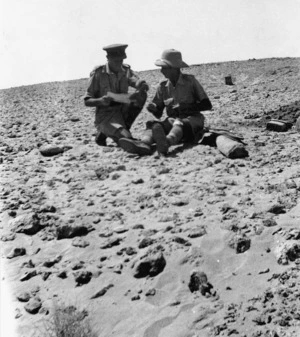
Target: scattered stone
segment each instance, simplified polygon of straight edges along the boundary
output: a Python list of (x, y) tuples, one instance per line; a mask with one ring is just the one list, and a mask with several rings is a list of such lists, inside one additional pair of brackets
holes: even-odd
[(132, 301), (139, 300), (140, 299), (140, 295), (136, 295), (131, 298)]
[(40, 219), (36, 213), (28, 213), (30, 214), (21, 215), (12, 220), (10, 224), (10, 228), (11, 228), (17, 233), (23, 233), (29, 235), (33, 235), (40, 231), (43, 227), (40, 223)]
[(144, 182), (145, 181), (141, 178), (135, 180), (133, 180), (132, 183), (135, 184), (143, 184)]
[(20, 309), (18, 308), (16, 308), (15, 311), (15, 319), (17, 319), (23, 316), (22, 315), (22, 314)]
[(229, 241), (229, 247), (235, 249), (235, 250), (237, 254), (242, 253), (243, 253), (249, 249), (250, 249), (251, 241), (245, 234), (233, 234), (233, 235)]
[(64, 269), (63, 271), (61, 271), (57, 274), (57, 278), (58, 277), (62, 279), (68, 278), (67, 277), (67, 273)]
[(277, 258), (277, 262), (280, 264), (281, 264), (285, 265), (289, 263), (289, 261), (293, 262), (297, 259), (300, 258), (300, 243), (287, 241), (287, 242), (284, 243), (282, 247), (280, 247)]
[(140, 242), (138, 246), (139, 249), (145, 248), (151, 245), (156, 241), (150, 237), (146, 237), (144, 238), (140, 241)]
[(213, 287), (208, 281), (207, 276), (204, 272), (194, 271), (191, 272), (190, 280), (188, 285), (191, 292), (193, 292), (200, 291), (203, 296), (206, 296), (207, 292), (210, 295), (212, 295), (211, 290)]
[(133, 226), (132, 229), (136, 230), (139, 229), (144, 229), (144, 225), (140, 224), (137, 224)]
[(112, 174), (111, 177), (112, 180), (116, 180), (120, 178), (122, 176), (118, 173), (116, 172)]
[(95, 173), (96, 175), (99, 180), (104, 180), (108, 178), (110, 173), (114, 170), (113, 169), (109, 167), (102, 167), (97, 169), (96, 168)]
[(101, 297), (106, 294), (106, 293), (110, 288), (114, 286), (113, 284), (109, 284), (109, 285), (103, 288), (92, 296), (91, 299), (95, 299), (96, 298)]
[(31, 278), (36, 276), (37, 274), (36, 270), (34, 270), (32, 271), (26, 272), (25, 274), (21, 276), (20, 280), (21, 282), (31, 279)]
[(276, 205), (272, 205), (267, 211), (274, 214), (281, 214), (286, 213), (285, 206), (278, 204), (274, 204)]
[(74, 270), (78, 270), (84, 267), (85, 264), (84, 261), (79, 261), (81, 262), (77, 262), (72, 265), (71, 269)]
[(266, 269), (261, 271), (257, 274), (263, 274), (271, 272), (270, 271), (270, 269), (268, 268)]
[(113, 272), (117, 274), (121, 274), (122, 273), (123, 265), (124, 264), (121, 263), (117, 264), (115, 267), (114, 265)]
[(92, 229), (93, 231), (93, 227), (89, 226), (81, 225), (71, 225), (67, 224), (61, 226), (56, 229), (56, 235), (58, 240), (64, 239), (67, 238), (72, 238), (78, 236), (84, 236), (88, 234)]
[(156, 289), (154, 288), (152, 288), (148, 290), (145, 294), (145, 296), (148, 296), (146, 297), (150, 296), (154, 296), (156, 293)]
[(171, 198), (170, 201), (171, 204), (175, 206), (181, 207), (182, 206), (188, 205), (189, 204), (189, 200), (187, 199), (175, 198)]
[(263, 225), (266, 227), (271, 227), (276, 226), (278, 225), (276, 221), (274, 219), (270, 218), (262, 220)]
[(191, 243), (187, 240), (183, 238), (178, 236), (174, 236), (172, 239), (172, 241), (173, 241), (180, 244), (187, 246), (191, 246)]
[(207, 232), (206, 233), (206, 228), (203, 226), (198, 226), (200, 227), (196, 227), (189, 229), (189, 232), (188, 237), (191, 238), (197, 238), (202, 236), (206, 234)]
[(35, 266), (35, 265), (31, 259), (27, 261), (23, 263), (22, 262), (21, 268), (25, 268), (23, 267), (28, 268), (34, 268)]
[(52, 273), (51, 271), (47, 271), (45, 272), (44, 272), (40, 275), (42, 275), (42, 280), (45, 281), (47, 280)]
[(108, 240), (100, 246), (101, 249), (105, 249), (112, 248), (114, 246), (115, 246), (119, 245), (122, 240), (121, 238), (117, 237), (116, 238), (112, 238)]
[(26, 249), (24, 248), (14, 248), (7, 256), (8, 259), (11, 259), (16, 257), (25, 255), (26, 253)]
[(9, 212), (8, 210), (8, 215), (12, 217), (16, 217), (17, 216), (17, 212), (14, 210), (10, 210)]
[(135, 268), (134, 273), (134, 277), (137, 278), (142, 278), (147, 276), (151, 276), (152, 277), (157, 275), (163, 271), (166, 265), (166, 261), (161, 251), (160, 253), (155, 254), (152, 256), (143, 258), (142, 260), (138, 262)]
[(17, 294), (17, 299), (21, 302), (28, 302), (30, 300), (31, 296), (28, 292), (24, 292), (20, 293), (18, 296)]
[(80, 121), (80, 118), (75, 116), (71, 116), (73, 117), (70, 117), (70, 121), (75, 122), (76, 122)]
[(286, 240), (299, 240), (300, 238), (300, 229), (296, 228), (291, 228), (284, 236)]
[(119, 226), (118, 228), (117, 226), (114, 230), (115, 233), (120, 234), (124, 233), (128, 231), (128, 227), (127, 229), (125, 226)]
[(15, 239), (16, 235), (15, 233), (9, 233), (9, 234), (1, 236), (1, 241), (5, 242), (9, 241), (13, 241)]
[(113, 235), (113, 231), (107, 230), (105, 231), (104, 231), (100, 233), (99, 232), (99, 237), (105, 237), (105, 238), (109, 237)]
[(36, 297), (35, 297), (31, 299), (30, 300), (24, 307), (27, 312), (31, 314), (37, 314), (42, 306), (42, 303), (40, 299)]
[(81, 286), (81, 285), (89, 283), (92, 277), (92, 272), (88, 271), (82, 271), (74, 273), (75, 281), (76, 282), (76, 286)]
[(155, 235), (158, 231), (155, 229), (151, 229), (143, 231), (143, 235), (146, 237), (149, 237)]
[(53, 266), (57, 263), (61, 261), (62, 257), (63, 256), (59, 255), (54, 258), (48, 260), (43, 263), (43, 266), (49, 268)]
[(45, 145), (41, 147), (40, 148), (39, 150), (42, 155), (47, 157), (54, 156), (56, 155), (64, 152), (64, 149), (61, 147), (54, 145)]
[(88, 246), (89, 246), (89, 242), (85, 240), (84, 240), (81, 238), (77, 237), (72, 240), (72, 245), (76, 247), (84, 248)]
[(126, 254), (130, 256), (136, 254), (137, 254), (136, 248), (135, 250), (133, 247), (127, 247), (125, 251)]
[(39, 212), (40, 213), (55, 213), (56, 211), (56, 207), (52, 205), (44, 205), (40, 207)]
[(169, 173), (171, 170), (170, 168), (164, 167), (165, 168), (161, 168), (157, 170), (157, 175), (160, 175)]

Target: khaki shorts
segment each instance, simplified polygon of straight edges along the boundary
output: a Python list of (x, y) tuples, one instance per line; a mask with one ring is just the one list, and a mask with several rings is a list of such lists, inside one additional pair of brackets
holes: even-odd
[(96, 117), (95, 123), (95, 127), (96, 127), (98, 131), (104, 134), (108, 137), (110, 137), (114, 139), (117, 135), (120, 129), (124, 129), (129, 130), (142, 109), (141, 107), (138, 107), (131, 104), (130, 105), (126, 104), (122, 104), (122, 105), (114, 107), (111, 112), (107, 112), (103, 116), (102, 114), (101, 119)]
[[(174, 123), (182, 125), (183, 129), (183, 142), (198, 142), (200, 138), (201, 138), (203, 134), (204, 124), (205, 119), (203, 114), (199, 113), (199, 114), (180, 119), (181, 118), (175, 118), (169, 117), (159, 123), (163, 126), (165, 133), (168, 134), (172, 128)], [(157, 121), (149, 121), (146, 125), (147, 129), (151, 129), (154, 123), (157, 123)]]

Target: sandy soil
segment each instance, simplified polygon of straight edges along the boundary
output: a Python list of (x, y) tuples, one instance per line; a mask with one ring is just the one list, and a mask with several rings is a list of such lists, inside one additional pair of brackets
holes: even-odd
[[(1, 249), (3, 272), (2, 277), (10, 287), (15, 313), (15, 325), (19, 336), (34, 336), (51, 313), (53, 302), (73, 305), (87, 314), (99, 336), (149, 337), (264, 336), (300, 336), (300, 330), (300, 227), (300, 207), (298, 203), (300, 187), (300, 141), (295, 122), (299, 115), (300, 59), (289, 58), (195, 65), (184, 71), (194, 74), (204, 86), (213, 104), (213, 110), (205, 113), (207, 126), (225, 128), (244, 136), (249, 154), (248, 158), (232, 160), (223, 156), (217, 148), (205, 145), (173, 147), (169, 156), (163, 158), (156, 155), (141, 158), (124, 152), (109, 141), (107, 147), (98, 147), (94, 141), (93, 110), (83, 106), (83, 98), (88, 79), (20, 87), (0, 91), (1, 117)], [(294, 124), (287, 132), (266, 131), (266, 122), (271, 118), (287, 119)], [(149, 100), (153, 97), (155, 86), (162, 77), (158, 69), (139, 73), (151, 86)], [(150, 115), (145, 110), (133, 126), (133, 135), (139, 137)], [(224, 76), (233, 75), (234, 85), (225, 85)], [(57, 155), (45, 156), (50, 151)]]

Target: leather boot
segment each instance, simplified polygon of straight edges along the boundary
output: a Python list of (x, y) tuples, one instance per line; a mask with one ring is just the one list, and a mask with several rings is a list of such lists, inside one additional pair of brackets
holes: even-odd
[(118, 145), (125, 151), (129, 153), (137, 154), (141, 156), (146, 155), (150, 155), (152, 154), (151, 147), (143, 142), (138, 140), (135, 140), (131, 138), (120, 138), (118, 142)]
[(161, 124), (157, 123), (155, 123), (152, 128), (153, 138), (156, 143), (156, 146), (158, 153), (165, 155), (169, 152), (168, 151), (170, 144), (169, 144), (164, 130)]
[(106, 139), (107, 139), (106, 135), (101, 132), (102, 131), (97, 131), (95, 138), (95, 141), (97, 145), (102, 146), (106, 146), (107, 144)]

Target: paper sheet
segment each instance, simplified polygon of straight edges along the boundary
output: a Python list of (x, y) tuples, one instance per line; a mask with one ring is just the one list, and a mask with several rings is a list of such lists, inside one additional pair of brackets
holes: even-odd
[(109, 93), (108, 91), (107, 96), (110, 97), (116, 102), (128, 104), (130, 104), (131, 101), (129, 97), (130, 97), (130, 94), (118, 94), (110, 92)]

